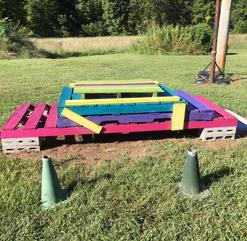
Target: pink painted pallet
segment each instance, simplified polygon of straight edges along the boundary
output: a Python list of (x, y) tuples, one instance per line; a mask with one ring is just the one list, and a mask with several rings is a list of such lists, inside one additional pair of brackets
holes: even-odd
[[(84, 127), (75, 127), (57, 128), (57, 122), (58, 118), (57, 109), (57, 104), (55, 103), (50, 105), (44, 104), (31, 105), (27, 104), (20, 105), (11, 116), (0, 131), (0, 139), (20, 138), (60, 136), (82, 135), (95, 134)], [(205, 104), (218, 113), (220, 117), (215, 118), (211, 121), (189, 121), (185, 122), (185, 129), (199, 129), (212, 128), (233, 127), (237, 127), (237, 119), (232, 115), (208, 100), (204, 97), (200, 96), (195, 96), (198, 100)], [(161, 122), (143, 123), (119, 124), (114, 123), (103, 125), (104, 129), (102, 134), (108, 134), (119, 133), (124, 134), (137, 132), (164, 131), (171, 130), (171, 121), (159, 121)]]

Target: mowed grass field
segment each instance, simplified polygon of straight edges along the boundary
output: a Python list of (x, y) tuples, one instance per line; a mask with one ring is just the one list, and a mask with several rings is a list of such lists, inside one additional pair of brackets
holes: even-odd
[[(234, 141), (222, 141), (211, 143), (204, 143), (191, 139), (182, 138), (180, 139), (170, 138), (163, 141), (153, 141), (148, 154), (143, 157), (130, 157), (126, 154), (120, 155), (112, 161), (106, 157), (94, 165), (83, 164), (80, 155), (69, 151), (58, 160), (54, 160), (62, 185), (73, 190), (67, 202), (47, 211), (40, 210), (41, 172), (41, 156), (29, 154), (27, 159), (20, 155), (0, 155), (0, 240), (6, 241), (11, 240), (126, 240), (246, 240), (247, 210), (247, 138), (241, 138)], [(87, 56), (59, 59), (22, 59), (0, 60), (0, 82), (1, 90), (0, 113), (0, 125), (2, 125), (19, 103), (57, 102), (62, 87), (72, 81), (87, 80), (122, 80), (146, 78), (162, 81), (171, 89), (182, 89), (194, 95), (203, 95), (214, 102), (243, 116), (247, 117), (247, 42), (245, 37), (233, 36), (227, 60), (226, 72), (237, 80), (229, 86), (200, 86), (193, 84), (197, 73), (209, 63), (211, 56), (149, 56), (126, 53), (116, 54)], [(181, 199), (175, 192), (176, 183), (181, 180), (182, 169), (186, 150), (192, 146), (198, 149), (202, 176), (204, 184), (209, 186), (213, 194), (212, 199), (201, 201)], [(141, 151), (145, 142), (137, 142), (135, 148)], [(109, 150), (113, 143), (109, 143)]]

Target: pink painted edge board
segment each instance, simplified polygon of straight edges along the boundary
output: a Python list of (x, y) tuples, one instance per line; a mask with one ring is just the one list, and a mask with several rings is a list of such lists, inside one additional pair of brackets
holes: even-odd
[(41, 118), (42, 117), (46, 107), (46, 104), (37, 104), (35, 107), (35, 108), (29, 117), (23, 128), (24, 129), (35, 129), (37, 126)]
[(31, 106), (30, 104), (23, 104), (19, 105), (15, 111), (16, 112), (13, 112), (9, 119), (8, 119), (6, 123), (2, 128), (2, 130), (12, 130), (16, 128), (25, 115), (27, 111)]
[(211, 108), (216, 112), (222, 116), (226, 119), (237, 119), (234, 116), (227, 112), (226, 111), (215, 104), (211, 102), (211, 101), (206, 98), (202, 96), (196, 96), (194, 97), (207, 105)]
[[(4, 130), (1, 134), (1, 138), (12, 138), (37, 137), (54, 136), (77, 135), (81, 135), (92, 134), (94, 133), (83, 127), (70, 127), (68, 128), (41, 128), (30, 130), (25, 130), (21, 129), (17, 130)], [(136, 132), (159, 131), (171, 130), (171, 121), (165, 122), (158, 122), (139, 124), (123, 124), (119, 125), (115, 124), (108, 124), (104, 126), (104, 130), (102, 134), (120, 133), (127, 134), (125, 133)], [(236, 126), (236, 120), (216, 120), (214, 121), (191, 121), (185, 124), (186, 129), (199, 129), (208, 128), (227, 127), (231, 127)]]
[(57, 103), (54, 103), (50, 105), (50, 109), (45, 123), (45, 128), (56, 128), (58, 118), (57, 109)]

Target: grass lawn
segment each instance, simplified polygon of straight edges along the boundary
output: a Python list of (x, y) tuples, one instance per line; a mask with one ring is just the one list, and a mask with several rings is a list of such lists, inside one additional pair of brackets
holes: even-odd
[[(246, 240), (247, 234), (247, 139), (243, 138), (233, 141), (209, 144), (183, 138), (181, 139), (168, 139), (164, 142), (154, 142), (149, 154), (142, 158), (129, 158), (125, 155), (121, 155), (112, 162), (106, 158), (95, 165), (80, 164), (80, 156), (67, 152), (61, 160), (54, 161), (63, 186), (73, 190), (67, 202), (49, 211), (41, 211), (39, 204), (40, 199), (41, 153), (39, 158), (30, 154), (28, 160), (20, 156), (8, 156), (0, 155), (0, 240), (6, 241), (13, 240), (131, 240)], [(247, 42), (235, 40), (231, 44), (230, 52), (228, 56), (226, 70), (229, 75), (236, 76), (240, 79), (229, 86), (200, 86), (193, 84), (196, 74), (206, 66), (210, 60), (210, 56), (145, 56), (126, 53), (77, 57), (61, 59), (28, 59), (0, 60), (0, 82), (1, 90), (0, 113), (0, 124), (1, 126), (18, 104), (43, 102), (50, 103), (57, 100), (62, 87), (72, 81), (86, 79), (90, 80), (150, 78), (165, 82), (171, 89), (182, 89), (194, 95), (203, 95), (224, 108), (228, 108), (243, 116), (247, 116)], [(186, 148), (193, 146), (198, 149), (202, 176), (205, 183), (209, 185), (214, 196), (210, 199), (202, 202), (180, 199), (175, 192), (175, 184), (180, 181)], [(136, 148), (142, 148), (137, 141)]]

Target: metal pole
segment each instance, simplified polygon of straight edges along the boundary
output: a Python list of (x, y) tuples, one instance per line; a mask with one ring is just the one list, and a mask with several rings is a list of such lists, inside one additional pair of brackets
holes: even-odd
[(216, 62), (216, 53), (217, 45), (218, 29), (219, 25), (220, 9), (220, 0), (216, 0), (216, 9), (215, 14), (214, 31), (214, 35), (212, 47), (211, 58), (210, 78), (209, 82), (212, 83), (214, 83), (215, 70)]
[(220, 17), (218, 34), (216, 62), (219, 67), (222, 70), (220, 71), (224, 71), (226, 59), (227, 49), (228, 45), (229, 31), (229, 27), (231, 12), (232, 0), (222, 0), (221, 6)]

